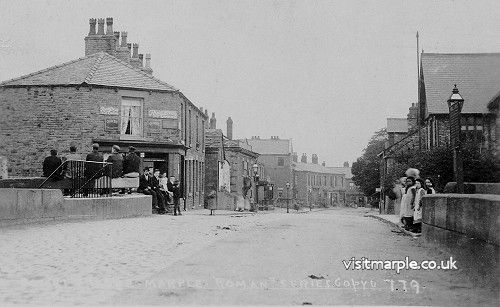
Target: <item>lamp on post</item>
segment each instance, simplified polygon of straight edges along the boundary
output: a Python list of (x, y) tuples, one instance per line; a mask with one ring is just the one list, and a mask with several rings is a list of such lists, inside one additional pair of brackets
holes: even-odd
[(259, 167), (256, 163), (254, 164), (253, 164), (252, 168), (254, 176), (255, 188), (255, 194), (254, 207), (252, 211), (258, 211), (258, 191), (259, 177), (258, 170), (259, 172)]
[(287, 193), (287, 213), (289, 213), (289, 199), (290, 201), (289, 195), (290, 183), (288, 182), (286, 183)]
[(464, 101), (464, 100), (460, 94), (456, 84), (455, 84), (450, 97), (447, 101), (449, 109), (450, 133), (450, 138), (453, 151), (454, 177), (457, 187), (457, 193), (463, 194), (464, 190), (464, 185), (463, 183), (464, 179), (463, 164), (461, 153), (461, 142), (460, 138), (461, 124), (461, 113)]

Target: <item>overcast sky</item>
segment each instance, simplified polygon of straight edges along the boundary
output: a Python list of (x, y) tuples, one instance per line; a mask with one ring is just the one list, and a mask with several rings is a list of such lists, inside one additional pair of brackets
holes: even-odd
[(88, 18), (114, 17), (114, 31), (128, 31), (128, 41), (139, 43), (139, 53), (152, 53), (152, 67), (156, 77), (178, 88), (195, 104), (216, 113), (218, 128), (225, 128), (225, 120), (229, 115), (233, 118), (235, 138), (243, 138), (258, 135), (264, 138), (273, 135), (293, 139), (293, 149), (299, 153), (316, 154), (330, 166), (338, 166), (344, 161), (356, 161), (373, 132), (385, 126), (387, 117), (406, 117), (410, 105), (417, 98), (416, 30), (420, 32), (420, 44), (425, 52), (455, 53), (500, 52), (500, 1), (204, 1), (24, 1), (0, 0), (0, 81), (10, 79), (84, 56), (84, 39), (89, 29)]

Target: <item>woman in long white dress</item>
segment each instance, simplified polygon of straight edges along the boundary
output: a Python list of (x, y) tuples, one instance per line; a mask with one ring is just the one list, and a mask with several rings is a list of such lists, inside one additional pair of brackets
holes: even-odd
[(421, 233), (422, 217), (422, 211), (421, 200), (422, 198), (427, 192), (424, 187), (424, 181), (419, 178), (417, 180), (416, 178), (415, 189), (416, 191), (414, 203), (413, 225), (413, 231), (417, 233)]
[(401, 205), (403, 228), (407, 230), (412, 230), (413, 224), (413, 211), (415, 198), (416, 194), (415, 183), (415, 178), (409, 175), (406, 179), (406, 187), (401, 201)]

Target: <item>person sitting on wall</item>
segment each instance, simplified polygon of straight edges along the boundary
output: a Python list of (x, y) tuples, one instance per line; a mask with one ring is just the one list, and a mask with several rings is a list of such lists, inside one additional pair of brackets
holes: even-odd
[[(93, 177), (94, 175), (94, 179), (98, 179), (97, 178), (102, 176), (102, 174), (98, 174), (102, 167), (102, 163), (87, 163), (86, 165), (85, 172), (85, 176), (87, 180)], [(95, 143), (92, 146), (92, 152), (87, 155), (86, 157), (86, 161), (93, 162), (103, 162), (103, 156), (99, 151), (99, 144)]]
[(151, 175), (148, 167), (145, 167), (143, 175), (139, 176), (139, 183), (138, 192), (147, 195), (151, 195), (152, 197), (152, 208), (153, 212), (154, 212), (159, 209), (158, 205), (157, 204), (157, 193), (152, 189), (151, 184)]
[(112, 149), (112, 153), (108, 158), (106, 161), (112, 163), (112, 172), (111, 176), (112, 178), (116, 178), (121, 177), (123, 168), (123, 158), (121, 154), (119, 153), (120, 149), (121, 148), (117, 145), (113, 145)]
[(153, 175), (150, 179), (150, 185), (153, 191), (155, 191), (157, 195), (157, 199), (158, 211), (159, 214), (165, 214), (165, 195), (160, 184), (160, 179), (159, 177), (160, 173), (159, 169), (155, 169)]
[(74, 169), (76, 167), (76, 163), (72, 161), (77, 161), (82, 159), (81, 155), (76, 153), (77, 149), (76, 145), (71, 145), (70, 148), (70, 152), (71, 153), (66, 156), (66, 166), (64, 167), (65, 171), (65, 177), (68, 178), (74, 178), (79, 176)]
[(50, 156), (46, 157), (43, 162), (43, 177), (49, 177), (54, 180), (61, 180), (62, 178), (62, 168), (58, 168), (62, 165), (62, 160), (58, 157), (57, 156), (57, 150), (53, 149), (51, 150), (50, 151)]
[(123, 177), (130, 178), (135, 178), (139, 177), (140, 160), (139, 156), (137, 156), (135, 147), (131, 146), (129, 148), (129, 153), (123, 160)]

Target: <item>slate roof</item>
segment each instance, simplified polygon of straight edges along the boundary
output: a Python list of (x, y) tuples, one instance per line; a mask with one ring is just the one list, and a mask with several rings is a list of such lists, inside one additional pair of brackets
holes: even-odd
[(246, 139), (247, 143), (251, 146), (253, 151), (262, 155), (286, 155), (291, 154), (291, 141), (288, 139)]
[(387, 128), (386, 126), (387, 133), (404, 133), (408, 132), (408, 120), (405, 118), (387, 118)]
[(456, 54), (446, 54), (422, 53), (421, 57), (422, 65), (422, 70), (425, 86), (425, 92), (427, 104), (427, 114), (438, 114), (449, 113), (447, 101), (451, 94), (454, 84), (456, 84), (462, 96), (465, 100), (462, 113), (488, 113), (487, 105), (500, 89), (500, 53)]
[(291, 167), (297, 171), (302, 171), (327, 174), (345, 175), (345, 178), (349, 179), (352, 178), (351, 168), (349, 167), (333, 167), (323, 166), (320, 164), (307, 163), (297, 162), (293, 162)]
[(156, 78), (105, 52), (100, 52), (91, 55), (58, 65), (36, 72), (23, 76), (0, 83), (0, 86), (29, 86), (64, 85), (80, 85), (84, 83), (91, 85), (143, 89), (149, 90), (178, 91), (176, 88)]

